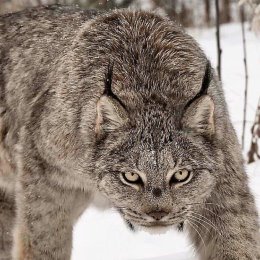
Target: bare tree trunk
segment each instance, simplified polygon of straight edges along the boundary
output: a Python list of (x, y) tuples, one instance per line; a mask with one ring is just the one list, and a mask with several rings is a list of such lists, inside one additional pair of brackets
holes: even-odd
[(221, 11), (221, 17), (220, 22), (223, 23), (227, 23), (231, 22), (231, 11), (230, 0), (222, 0)]
[(244, 9), (242, 6), (240, 10), (241, 22), (242, 31), (243, 47), (243, 51), (244, 59), (243, 57), (244, 64), (245, 78), (245, 82), (244, 99), (244, 103), (243, 120), (242, 139), (242, 149), (244, 149), (245, 141), (245, 136), (246, 122), (247, 104), (248, 83), (248, 72), (247, 59), (246, 42), (245, 31), (245, 27), (244, 23), (245, 19)]
[(215, 0), (216, 16), (216, 31), (217, 45), (218, 61), (217, 69), (218, 71), (219, 78), (221, 81), (221, 56), (222, 52), (220, 44), (220, 29), (219, 12), (219, 0)]
[(211, 9), (210, 0), (204, 0), (205, 14), (205, 22), (209, 27), (211, 20)]
[(179, 17), (178, 18), (180, 23), (185, 27), (187, 27), (193, 25), (193, 11), (187, 7), (183, 1), (181, 4), (181, 10), (179, 14)]

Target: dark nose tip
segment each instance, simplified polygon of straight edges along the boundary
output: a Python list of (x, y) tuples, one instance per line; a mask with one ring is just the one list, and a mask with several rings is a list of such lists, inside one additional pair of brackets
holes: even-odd
[(158, 221), (162, 219), (164, 217), (168, 215), (170, 213), (163, 211), (153, 211), (147, 214), (152, 217), (156, 220)]

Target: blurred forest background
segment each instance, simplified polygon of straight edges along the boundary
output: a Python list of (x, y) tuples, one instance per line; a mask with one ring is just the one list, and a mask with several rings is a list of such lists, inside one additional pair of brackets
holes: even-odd
[[(83, 8), (90, 8), (106, 10), (113, 8), (125, 8), (129, 7), (145, 9), (154, 10), (167, 15), (172, 19), (176, 20), (181, 23), (184, 27), (205, 26), (213, 26), (215, 23), (215, 10), (216, 0), (0, 0), (0, 13), (12, 12), (14, 11), (21, 10), (27, 7), (42, 5), (55, 4), (70, 5), (75, 4)], [(238, 0), (219, 0), (219, 18), (220, 24), (227, 23), (234, 21), (238, 21), (240, 19), (238, 9)], [(247, 2), (248, 3), (245, 7), (246, 11), (246, 19), (251, 19), (255, 4), (256, 6), (259, 1), (255, 0), (248, 0), (244, 1), (241, 1), (240, 5)]]
[[(256, 34), (260, 32), (260, 0), (173, 0), (0, 0), (0, 14), (10, 13), (34, 6), (54, 4), (69, 5), (76, 5), (83, 8), (94, 9), (107, 10), (115, 8), (127, 8), (142, 9), (156, 11), (162, 15), (166, 15), (171, 19), (176, 21), (186, 28), (209, 28), (216, 27), (216, 50), (218, 53), (218, 60), (217, 69), (221, 78), (221, 37), (219, 32), (222, 25), (230, 23), (241, 23), (241, 32), (243, 40), (243, 51), (245, 83), (244, 98), (243, 125), (241, 143), (244, 149), (246, 123), (248, 123), (246, 119), (248, 102), (247, 98), (248, 82), (248, 70), (246, 46), (247, 44), (245, 34), (245, 23)], [(250, 147), (243, 153), (247, 154), (247, 160), (249, 163), (260, 159), (260, 96), (258, 106), (255, 113), (255, 121), (250, 123), (252, 137)], [(260, 88), (260, 81), (259, 84), (259, 90)]]

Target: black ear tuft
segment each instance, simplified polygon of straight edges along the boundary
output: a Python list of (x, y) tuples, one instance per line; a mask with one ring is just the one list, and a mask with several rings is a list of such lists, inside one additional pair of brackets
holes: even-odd
[(202, 82), (201, 88), (199, 92), (199, 93), (186, 104), (185, 109), (186, 110), (195, 100), (204, 95), (207, 95), (208, 93), (208, 88), (212, 79), (211, 65), (209, 60), (207, 60), (206, 68), (205, 71), (204, 76)]
[(202, 134), (207, 134), (212, 135), (214, 132), (214, 105), (213, 101), (208, 94), (208, 88), (212, 79), (211, 66), (209, 61), (207, 61), (205, 72), (202, 82), (201, 88), (198, 94), (187, 103), (184, 108), (184, 112), (182, 120), (182, 124), (183, 128), (192, 130)]
[(105, 86), (103, 95), (112, 96), (113, 96), (112, 87), (113, 68), (114, 66), (113, 62), (109, 62), (106, 73), (105, 72), (104, 84)]
[(201, 91), (200, 92), (200, 96), (203, 95), (209, 94), (208, 93), (208, 88), (210, 84), (212, 77), (211, 69), (211, 65), (209, 61), (207, 61), (204, 77), (202, 83)]
[(112, 90), (113, 72), (114, 66), (114, 62), (109, 61), (106, 73), (105, 72), (104, 84), (105, 86), (104, 90), (103, 95), (110, 97), (118, 102), (124, 108), (126, 108), (123, 102), (114, 94)]
[(97, 104), (97, 115), (96, 120), (95, 131), (98, 137), (103, 134), (101, 133), (106, 133), (114, 131), (123, 125), (128, 121), (128, 116), (127, 112), (123, 103), (112, 91), (113, 66), (113, 63), (109, 63), (107, 71), (105, 74), (104, 85), (105, 85), (104, 92)]

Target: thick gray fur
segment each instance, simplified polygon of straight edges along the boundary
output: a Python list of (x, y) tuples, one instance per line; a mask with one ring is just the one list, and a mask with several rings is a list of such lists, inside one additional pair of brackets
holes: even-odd
[[(163, 225), (183, 225), (188, 231), (201, 260), (260, 260), (258, 218), (253, 197), (249, 190), (240, 149), (236, 135), (230, 121), (221, 85), (212, 69), (207, 94), (194, 98), (200, 91), (208, 59), (195, 41), (173, 22), (149, 12), (118, 10), (100, 14), (94, 11), (83, 11), (76, 8), (54, 6), (36, 8), (0, 17), (0, 226), (3, 230), (0, 236), (0, 259), (27, 260), (70, 260), (73, 225), (96, 193), (105, 195), (126, 221), (131, 228), (146, 227), (151, 230)], [(192, 178), (185, 183), (174, 183), (170, 176), (179, 169), (186, 169)], [(142, 181), (132, 184), (122, 178), (125, 174), (136, 172)], [(11, 248), (11, 232), (13, 232), (13, 251)]]

